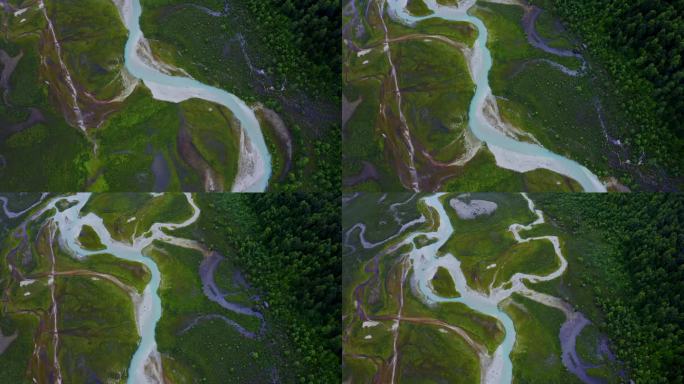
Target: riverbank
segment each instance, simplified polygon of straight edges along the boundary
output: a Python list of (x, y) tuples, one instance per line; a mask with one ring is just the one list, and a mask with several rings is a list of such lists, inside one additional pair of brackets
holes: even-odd
[[(374, 223), (379, 218), (371, 217), (359, 224), (353, 216), (344, 219), (347, 224), (345, 241), (347, 258), (357, 257), (361, 264), (351, 268), (350, 276), (344, 280), (345, 302), (345, 377), (364, 377), (369, 370), (382, 377), (393, 371), (406, 378), (419, 368), (414, 365), (411, 345), (423, 341), (416, 330), (402, 332), (400, 324), (421, 316), (423, 324), (447, 327), (457, 325), (466, 329), (453, 329), (471, 347), (451, 356), (451, 360), (463, 364), (472, 359), (470, 353), (477, 357), (479, 372), (472, 380), (484, 383), (498, 383), (521, 379), (597, 382), (597, 366), (611, 373), (612, 362), (598, 364), (579, 357), (576, 346), (583, 329), (590, 324), (585, 315), (561, 298), (534, 291), (530, 285), (559, 280), (565, 275), (568, 265), (560, 238), (549, 233), (544, 215), (527, 195), (486, 194), (460, 195), (437, 194), (433, 195), (419, 195), (423, 219), (430, 216), (431, 225), (414, 227), (404, 234), (399, 233), (377, 244), (364, 241), (365, 223)], [(468, 311), (485, 317), (479, 323), (493, 322), (486, 333), (448, 314), (447, 309), (456, 304), (461, 305)], [(448, 272), (457, 294), (445, 298), (434, 291), (434, 280), (439, 270)], [(421, 374), (443, 378), (451, 377), (455, 368), (444, 365)], [(409, 310), (399, 302), (396, 295), (421, 302), (424, 309), (412, 305)], [(395, 324), (365, 330), (366, 324), (394, 318)], [(390, 363), (369, 363), (377, 356)], [(387, 337), (399, 346), (387, 349)], [(449, 204), (462, 210), (471, 207), (470, 211), (458, 213)], [(536, 334), (538, 343), (528, 347), (531, 339)], [(423, 346), (425, 353), (431, 356), (432, 347)], [(582, 339), (581, 345), (600, 342)], [(359, 360), (364, 356), (368, 360), (366, 364)], [(345, 260), (345, 266), (356, 264)], [(430, 241), (416, 241), (422, 237)]]

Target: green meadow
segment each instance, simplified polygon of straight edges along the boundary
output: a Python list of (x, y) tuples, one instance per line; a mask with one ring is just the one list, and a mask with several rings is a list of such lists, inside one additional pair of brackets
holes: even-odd
[[(580, 61), (573, 57), (559, 57), (536, 48), (529, 44), (522, 25), (523, 9), (516, 5), (493, 4), (480, 1), (474, 14), (483, 20), (489, 32), (488, 48), (492, 51), (493, 63), (490, 78), (492, 91), (496, 96), (503, 118), (515, 126), (533, 134), (544, 146), (555, 152), (579, 162), (600, 175), (608, 175), (607, 157), (608, 145), (603, 137), (600, 120), (594, 106), (596, 90), (589, 73), (584, 73), (576, 77), (569, 76), (539, 59), (550, 60), (572, 69), (580, 69)], [(564, 39), (568, 42), (572, 37), (561, 31), (554, 31), (554, 41)], [(546, 14), (539, 23), (548, 27), (540, 29), (550, 35), (548, 24), (552, 23)]]
[[(346, 229), (359, 222), (367, 225), (367, 239), (375, 232), (388, 236), (386, 230), (373, 224), (380, 219), (417, 210), (427, 217), (427, 223), (408, 228), (407, 233), (365, 250), (354, 236), (347, 240), (343, 260), (343, 315), (344, 335), (343, 379), (352, 381), (390, 378), (393, 371), (397, 382), (478, 382), (482, 365), (476, 348), (468, 344), (468, 339), (491, 355), (504, 342), (505, 328), (496, 318), (474, 310), (459, 301), (463, 294), (455, 288), (454, 278), (447, 268), (439, 266), (426, 282), (415, 280), (417, 271), (422, 271), (434, 261), (423, 264), (424, 258), (452, 256), (459, 260), (467, 286), (486, 297), (492, 288), (511, 288), (510, 280), (516, 272), (545, 276), (561, 267), (551, 241), (541, 239), (517, 243), (509, 229), (512, 224), (530, 225), (537, 217), (529, 209), (527, 200), (520, 194), (490, 193), (444, 193), (439, 197), (454, 230), (436, 255), (427, 255), (425, 245), (435, 240), (438, 221), (420, 200), (429, 195), (419, 194), (407, 203), (391, 209), (381, 202), (403, 199), (401, 194), (362, 193), (357, 196), (346, 195), (343, 224)], [(615, 250), (602, 237), (606, 232), (576, 232), (558, 223), (561, 212), (565, 223), (573, 221), (573, 214), (554, 207), (555, 198), (564, 194), (532, 194), (528, 195), (544, 213), (545, 223), (520, 232), (521, 237), (558, 236), (562, 252), (568, 263), (566, 271), (558, 278), (542, 283), (523, 282), (528, 288), (564, 301), (587, 318), (589, 323), (579, 334), (574, 345), (582, 363), (595, 366), (586, 369), (587, 375), (611, 383), (620, 381), (625, 367), (606, 350), (619, 351), (619, 335), (608, 336), (605, 324), (608, 319), (597, 290), (612, 287), (608, 297), (613, 298), (621, 278), (611, 255)], [(497, 304), (512, 319), (516, 334), (511, 353), (514, 382), (580, 383), (580, 379), (567, 368), (561, 358), (561, 328), (567, 320), (563, 311), (516, 293)], [(460, 218), (450, 202), (457, 198), (467, 205), (481, 199), (496, 204), (496, 210), (467, 219)], [(424, 283), (445, 301), (424, 297), (420, 288)], [(458, 327), (468, 338), (461, 336), (448, 327)], [(470, 306), (480, 300), (471, 297)], [(405, 241), (413, 234), (412, 242)], [(407, 255), (415, 250), (410, 260)]]

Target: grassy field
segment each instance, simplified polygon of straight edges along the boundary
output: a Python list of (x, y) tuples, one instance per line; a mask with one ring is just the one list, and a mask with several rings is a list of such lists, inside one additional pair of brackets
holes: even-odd
[(455, 288), (454, 282), (452, 278), (447, 269), (443, 267), (439, 267), (436, 272), (431, 281), (432, 286), (434, 290), (439, 296), (446, 297), (459, 297), (460, 295)]
[(79, 242), (85, 249), (92, 250), (101, 250), (107, 248), (101, 242), (100, 238), (92, 227), (88, 225), (84, 225), (82, 228), (78, 238)]
[[(464, 58), (458, 47), (435, 38), (449, 39), (453, 44), (472, 45), (477, 36), (476, 28), (466, 23), (456, 23), (438, 19), (423, 20), (410, 27), (397, 23), (385, 15), (385, 22), (389, 31), (391, 53), (402, 95), (402, 109), (416, 149), (416, 164), (419, 174), (427, 179), (426, 183), (442, 182), (441, 191), (580, 191), (580, 186), (575, 181), (546, 170), (536, 170), (522, 174), (497, 167), (490, 152), (485, 148), (464, 166), (441, 170), (436, 169), (423, 151), (433, 160), (444, 163), (454, 161), (464, 154), (469, 105), (475, 90)], [(608, 175), (606, 150), (598, 115), (594, 108), (593, 91), (587, 75), (573, 78), (539, 60), (553, 60), (575, 70), (582, 64), (577, 58), (557, 57), (534, 48), (527, 41), (521, 22), (523, 12), (521, 7), (479, 2), (474, 13), (484, 20), (490, 32), (489, 48), (493, 51), (494, 65), (489, 77), (504, 119), (514, 125), (534, 134), (544, 146), (586, 165), (600, 175)], [(348, 37), (360, 51), (351, 51), (345, 43), (344, 94), (349, 114), (343, 127), (345, 191), (398, 191), (403, 189), (398, 177), (398, 169), (408, 162), (407, 148), (399, 134), (400, 124), (388, 61), (382, 47), (384, 32), (375, 7), (370, 6), (366, 17), (359, 22), (363, 27), (362, 31)], [(544, 36), (550, 36), (558, 47), (571, 38), (546, 13), (540, 20)], [(407, 6), (410, 12), (419, 15), (429, 12), (422, 1), (410, 1)]]
[[(588, 74), (571, 77), (538, 59), (548, 59), (577, 70), (580, 66), (579, 59), (556, 56), (535, 48), (528, 43), (522, 24), (523, 9), (518, 6), (479, 2), (475, 15), (483, 20), (489, 31), (488, 46), (492, 53), (493, 65), (490, 75), (490, 82), (504, 119), (532, 134), (546, 147), (560, 154), (578, 161), (601, 175), (606, 175), (608, 171), (606, 154), (608, 145), (603, 137), (599, 117), (594, 107), (596, 92)], [(569, 35), (556, 30), (555, 39), (570, 39)], [(542, 28), (543, 33), (549, 33), (548, 28)], [(542, 19), (542, 23), (550, 24), (549, 20)]]
[[(389, 194), (373, 193), (364, 193), (356, 198), (346, 206), (343, 212), (343, 230), (346, 231), (357, 223), (364, 223), (367, 229), (364, 237), (371, 242), (376, 242), (384, 240), (398, 232), (402, 225), (420, 217), (420, 212), (417, 205), (418, 197), (414, 197), (409, 193), (393, 193)], [(397, 210), (397, 217), (390, 209), (391, 205), (400, 203), (406, 203), (399, 206)], [(350, 238), (353, 239), (359, 234), (357, 233)]]
[(154, 222), (166, 222), (179, 223), (189, 218), (193, 212), (184, 194), (166, 194), (155, 197), (147, 194), (127, 193), (107, 193), (105, 194), (93, 194), (83, 208), (82, 214), (93, 212), (103, 218), (106, 227), (114, 239), (121, 241), (130, 241), (134, 235), (139, 236), (148, 231)]
[(551, 308), (516, 294), (506, 304), (504, 308), (513, 320), (516, 326), (516, 342), (511, 357), (513, 364), (513, 374), (515, 382), (543, 383), (582, 383), (577, 377), (569, 373), (563, 365), (560, 358), (561, 352), (560, 342), (558, 336), (561, 324), (566, 320), (564, 314), (555, 308)]
[(393, 59), (399, 75), (399, 86), (402, 91), (404, 105), (403, 109), (413, 136), (437, 161), (448, 162), (461, 156), (465, 153), (464, 133), (468, 128), (468, 109), (474, 93), (474, 86), (470, 78), (467, 65), (461, 52), (439, 41), (425, 38), (418, 40), (409, 40), (392, 46)]
[[(156, 341), (163, 360), (165, 375), (177, 382), (269, 382), (273, 380), (294, 381), (292, 370), (285, 362), (292, 352), (290, 339), (268, 312), (267, 306), (255, 296), (258, 292), (246, 283), (230, 257), (220, 263), (216, 271), (217, 285), (227, 293), (226, 299), (265, 312), (266, 324), (262, 331), (260, 320), (255, 317), (234, 313), (209, 300), (204, 293), (199, 271), (203, 256), (200, 252), (157, 242), (143, 251), (159, 265), (162, 277), (159, 292), (163, 305), (162, 317), (156, 327)], [(131, 298), (127, 292), (106, 279), (93, 275), (99, 273), (109, 275), (141, 293), (150, 280), (150, 271), (142, 264), (119, 259), (109, 254), (97, 254), (78, 259), (61, 248), (56, 240), (52, 245), (55, 252), (55, 269), (59, 274), (54, 280), (56, 300), (58, 304), (60, 338), (59, 359), (65, 381), (74, 382), (104, 381), (115, 383), (126, 383), (128, 366), (139, 341)], [(27, 225), (27, 235), (31, 242), (26, 251), (32, 258), (27, 259), (23, 248), (18, 250), (17, 271), (36, 281), (21, 285), (9, 277), (8, 254), (19, 242), (19, 238), (7, 234), (0, 239), (0, 291), (5, 292), (0, 314), (0, 333), (8, 336), (18, 332), (18, 336), (0, 356), (4, 377), (13, 382), (28, 382), (33, 375), (40, 381), (48, 381), (49, 362), (29, 366), (35, 346), (44, 347), (43, 352), (50, 354), (53, 344), (49, 314), (52, 303), (48, 275), (52, 267), (50, 244), (49, 217), (54, 210)], [(183, 220), (191, 214), (183, 194), (167, 194), (157, 197), (146, 194), (94, 194), (83, 211), (101, 214), (108, 228), (118, 239), (127, 240), (135, 233), (139, 235), (154, 222)], [(90, 249), (102, 244), (91, 226), (83, 226), (78, 241)], [(259, 335), (254, 339), (247, 338), (220, 318), (202, 318), (208, 315), (219, 315), (236, 322), (248, 331)], [(186, 232), (196, 232), (196, 226)]]
[(158, 264), (163, 277), (160, 292), (163, 308), (163, 315), (157, 327), (157, 340), (160, 352), (164, 355), (164, 364), (168, 363), (175, 380), (183, 382), (199, 379), (208, 382), (225, 382), (233, 379), (248, 382), (259, 382), (268, 381), (275, 363), (272, 346), (262, 340), (253, 340), (246, 338), (220, 319), (209, 319), (200, 321), (192, 328), (185, 330), (191, 321), (202, 315), (219, 314), (235, 321), (250, 331), (257, 332), (259, 328), (259, 322), (257, 318), (233, 313), (208, 300), (202, 291), (202, 286), (199, 275), (199, 265), (203, 256), (198, 252), (176, 247), (157, 242), (149, 254)]
[(56, 34), (60, 37), (63, 53), (63, 59), (72, 73), (74, 81), (89, 90), (97, 99), (106, 100), (114, 98), (123, 90), (120, 74), (124, 65), (124, 47), (126, 43), (128, 33), (123, 24), (114, 2), (107, 0), (62, 0), (46, 2), (47, 9), (54, 25)]
[(418, 382), (427, 382), (472, 383), (480, 382), (479, 362), (477, 357), (463, 339), (456, 335), (440, 332), (438, 328), (421, 325), (415, 325), (411, 323), (403, 323), (400, 329), (399, 346), (403, 352), (399, 359), (397, 373), (400, 381), (405, 383)]
[(497, 320), (487, 315), (475, 312), (462, 303), (442, 303), (433, 306), (429, 306), (425, 304), (412, 294), (408, 294), (407, 290), (405, 290), (406, 294), (404, 312), (405, 316), (428, 317), (440, 320), (459, 327), (463, 329), (477, 342), (485, 346), (490, 353), (494, 352), (499, 344), (503, 341), (504, 335), (503, 327), (499, 324)]
[[(516, 273), (547, 274), (559, 268), (558, 259), (550, 242), (542, 239), (518, 244), (508, 229), (512, 223), (528, 224), (536, 219), (521, 194), (477, 193), (463, 194), (447, 193), (440, 198), (455, 231), (439, 252), (452, 254), (459, 259), (468, 285), (487, 294), (491, 283), (495, 287), (503, 285)], [(577, 337), (577, 352), (584, 362), (597, 365), (586, 372), (609, 383), (620, 382), (620, 375), (624, 370), (620, 363), (610, 362), (610, 354), (602, 351), (604, 347), (616, 348), (603, 331), (606, 319), (601, 307), (604, 297), (614, 300), (626, 294), (625, 277), (611, 255), (616, 251), (600, 231), (584, 229), (578, 232), (557, 224), (556, 217), (561, 214), (573, 216), (568, 212), (560, 212), (553, 204), (555, 194), (532, 194), (530, 196), (539, 209), (552, 211), (544, 216), (547, 222), (521, 233), (522, 238), (549, 235), (558, 236), (568, 267), (562, 276), (551, 281), (537, 284), (524, 283), (530, 288), (559, 298), (586, 316), (591, 322)], [(391, 252), (386, 251), (406, 236), (372, 249), (349, 252), (343, 257), (343, 320), (346, 338), (344, 342), (344, 379), (356, 381), (388, 375), (394, 339), (392, 321), (399, 311), (400, 284), (406, 253), (431, 240), (424, 234), (420, 239)], [(474, 311), (460, 303), (426, 303), (418, 296), (410, 270), (403, 291), (404, 300), (398, 341), (399, 361), (397, 368), (404, 382), (420, 382), (417, 377), (426, 377), (427, 382), (439, 382), (448, 376), (448, 382), (459, 382), (461, 376), (451, 376), (455, 370), (471, 381), (470, 373), (478, 373), (478, 365), (472, 350), (459, 339), (452, 341), (454, 349), (445, 348), (432, 332), (437, 330), (443, 337), (456, 338), (437, 326), (406, 319), (429, 318), (460, 327), (475, 341), (493, 353), (503, 340), (504, 330), (501, 324), (493, 318)], [(500, 307), (512, 318), (517, 335), (511, 356), (514, 381), (524, 383), (579, 383), (579, 379), (566, 368), (561, 359), (560, 329), (566, 320), (564, 312), (517, 294), (500, 302)], [(356, 222), (371, 223), (377, 220), (368, 211), (376, 208), (376, 215), (383, 216), (377, 194), (363, 194), (347, 205), (353, 209), (344, 219), (346, 228)], [(468, 220), (459, 218), (448, 202), (457, 197), (467, 203), (475, 199), (496, 202), (497, 208), (492, 213)], [(440, 267), (429, 281), (439, 295), (448, 297), (455, 293), (452, 278), (446, 269)], [(400, 206), (399, 211), (423, 208), (418, 194), (417, 202)], [(359, 304), (370, 319), (379, 323), (362, 323), (357, 313)], [(440, 366), (442, 355), (458, 365)], [(374, 257), (378, 257), (377, 277), (373, 272)], [(363, 293), (357, 300), (356, 290), (362, 283)], [(434, 229), (435, 222), (419, 226)], [(436, 351), (443, 351), (439, 357), (431, 356)]]
[[(475, 37), (474, 29), (463, 23), (448, 23), (438, 20), (427, 20), (417, 23), (415, 28), (408, 28), (387, 18), (390, 38), (397, 39), (389, 45), (403, 99), (401, 108), (416, 145), (438, 161), (448, 162), (457, 158), (464, 153), (464, 132), (467, 128), (467, 111), (474, 89), (464, 57), (459, 48), (471, 44)], [(345, 55), (344, 86), (344, 96), (352, 111), (344, 123), (343, 131), (344, 159), (343, 176), (351, 179), (365, 167), (372, 165), (375, 176), (346, 186), (350, 190), (376, 191), (381, 189), (398, 191), (403, 189), (397, 177), (397, 163), (407, 162), (405, 145), (397, 132), (399, 113), (393, 91), (394, 81), (389, 74), (389, 62), (380, 44), (384, 35), (375, 7), (370, 7), (366, 33), (354, 39), (356, 44), (365, 50), (356, 53), (347, 51)], [(419, 167), (429, 168), (428, 160), (421, 157), (417, 159)], [(422, 1), (411, 1), (408, 7), (426, 7)], [(421, 13), (420, 9), (412, 9), (417, 13)]]
[[(526, 203), (520, 195), (505, 195), (475, 194), (469, 197), (473, 199), (482, 198), (496, 201), (499, 207), (492, 215), (479, 217), (473, 220), (464, 221), (458, 218), (452, 208), (446, 208), (454, 223), (454, 234), (440, 251), (451, 253), (461, 261), (463, 271), (470, 286), (484, 292), (488, 292), (490, 284), (497, 287), (505, 283), (517, 272), (544, 275), (557, 269), (558, 261), (551, 243), (545, 240), (522, 243), (516, 242), (508, 228), (513, 223), (527, 224), (534, 218), (527, 208)], [(449, 196), (442, 200), (448, 202)]]
[[(96, 134), (100, 156), (88, 164), (93, 181), (90, 190), (138, 190), (143, 187), (147, 190), (203, 190), (202, 176), (204, 169), (192, 169), (187, 159), (179, 150), (180, 130), (185, 130), (198, 155), (218, 176), (219, 181), (229, 191), (236, 174), (239, 151), (239, 124), (230, 111), (220, 106), (202, 100), (192, 99), (178, 104), (159, 102), (153, 99), (147, 89), (139, 88), (127, 100), (121, 113), (108, 120)], [(161, 169), (155, 173), (155, 166)]]
[(433, 12), (429, 10), (425, 4), (423, 0), (408, 0), (406, 8), (411, 14), (418, 16), (422, 16), (427, 15), (432, 13)]
[(104, 253), (92, 255), (81, 259), (76, 259), (62, 252), (57, 253), (57, 271), (63, 271), (86, 270), (113, 276), (125, 284), (135, 289), (141, 294), (150, 279), (150, 272), (143, 264), (118, 258), (113, 255)]
[(104, 280), (95, 281), (88, 277), (71, 276), (56, 279), (60, 304), (60, 318), (58, 328), (71, 331), (61, 333), (59, 358), (63, 377), (66, 382), (85, 382), (95, 373), (96, 377), (117, 382), (123, 382), (127, 376), (127, 371), (130, 361), (139, 341), (132, 304), (129, 296), (119, 288)]
[(238, 169), (240, 138), (240, 125), (231, 112), (227, 108), (196, 99), (192, 99), (180, 104), (181, 115), (185, 118), (185, 124), (192, 138), (192, 142), (200, 154), (207, 162), (220, 176), (227, 191), (232, 185)]
[[(479, 377), (477, 358), (472, 349), (457, 335), (444, 333), (433, 325), (410, 323), (405, 321), (400, 324), (399, 347), (402, 351), (397, 370), (402, 382), (414, 382), (416, 375), (421, 375), (445, 377), (444, 374), (453, 379), (466, 375), (466, 381)], [(379, 321), (377, 325), (365, 329), (358, 321), (351, 326), (348, 340), (345, 344), (344, 377), (358, 379), (369, 376), (374, 368), (352, 356), (369, 356), (371, 360), (380, 359), (388, 360), (392, 353), (393, 332), (391, 332), (393, 321)], [(466, 329), (476, 341), (484, 342), (492, 351), (503, 334), (497, 324), (487, 317), (474, 313), (462, 304), (452, 303), (430, 308), (424, 305), (405, 289), (403, 316), (410, 317), (428, 316)], [(400, 269), (390, 261), (384, 260), (381, 264), (380, 274), (382, 283), (378, 285), (380, 300), (366, 307), (367, 313), (372, 313), (377, 316), (396, 314), (399, 289)], [(345, 291), (353, 287), (345, 283)], [(350, 311), (350, 306), (345, 310)]]
[(581, 187), (576, 181), (544, 169), (540, 169), (524, 173), (520, 173), (500, 168), (496, 164), (494, 156), (488, 149), (484, 148), (463, 167), (462, 172), (446, 182), (441, 190), (454, 192), (463, 191), (516, 192), (522, 191), (533, 192), (555, 191), (562, 192), (575, 192), (582, 191)]
[[(118, 383), (125, 382), (130, 359), (137, 346), (138, 338), (132, 303), (128, 293), (107, 280), (78, 274), (60, 275), (54, 279), (55, 297), (58, 307), (58, 328), (60, 332), (60, 347), (58, 354), (63, 380), (70, 382), (86, 382), (92, 379)], [(22, 266), (22, 273), (36, 281), (23, 286), (6, 278), (7, 263), (1, 263), (0, 286), (7, 295), (0, 314), (0, 328), (6, 336), (16, 331), (18, 337), (0, 357), (3, 367), (4, 378), (10, 382), (29, 382), (31, 377), (48, 381), (48, 364), (34, 361), (29, 365), (35, 347), (43, 348), (43, 353), (52, 354), (52, 340), (50, 310), (52, 304), (50, 288), (46, 274), (51, 267), (49, 241), (50, 237), (43, 220), (39, 219), (27, 228), (29, 239), (35, 239), (28, 250), (31, 257), (31, 263)], [(56, 241), (53, 245), (57, 270), (61, 272), (87, 270), (109, 274), (141, 291), (146, 282), (148, 272), (137, 263), (116, 262), (114, 257), (109, 255), (97, 255), (79, 261), (61, 251)], [(1, 248), (3, 257), (16, 244), (4, 239)]]

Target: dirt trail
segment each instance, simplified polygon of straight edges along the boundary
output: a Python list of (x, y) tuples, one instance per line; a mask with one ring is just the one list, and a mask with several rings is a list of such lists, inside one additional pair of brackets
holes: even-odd
[(385, 0), (380, 0), (378, 4), (379, 17), (381, 21), (384, 32), (384, 41), (383, 48), (391, 68), (391, 77), (393, 81), (395, 99), (400, 123), (401, 123), (400, 132), (407, 150), (408, 157), (406, 164), (410, 178), (410, 188), (416, 192), (420, 190), (419, 179), (415, 163), (415, 151), (408, 124), (402, 109), (402, 97), (399, 85), (398, 77), (396, 68), (392, 59), (390, 44), (389, 31), (384, 19), (384, 10)]
[(62, 75), (70, 92), (72, 104), (72, 110), (74, 114), (77, 126), (84, 132), (86, 128), (83, 114), (78, 102), (78, 94), (70, 73), (63, 59), (62, 48), (57, 37), (52, 21), (49, 17), (43, 0), (39, 0), (39, 7), (42, 11), (44, 17), (47, 22), (48, 27), (60, 66), (62, 71)]
[(398, 320), (420, 324), (432, 325), (446, 329), (457, 334), (464, 339), (469, 346), (478, 354), (480, 361), (481, 369), (485, 370), (488, 363), (491, 359), (486, 347), (472, 339), (468, 333), (464, 329), (437, 319), (424, 317), (403, 317), (399, 318), (391, 316), (373, 316), (370, 320)]
[(56, 288), (55, 278), (56, 274), (56, 260), (53, 248), (53, 245), (57, 229), (55, 225), (49, 223), (49, 245), (51, 264), (51, 271), (48, 280), (48, 284), (50, 288), (51, 303), (50, 308), (50, 316), (52, 320), (52, 349), (53, 355), (52, 359), (53, 363), (53, 372), (51, 372), (51, 376), (56, 384), (62, 384), (62, 377), (61, 368), (58, 356), (59, 350), (58, 310), (58, 306), (55, 294)]
[(55, 272), (53, 276), (88, 276), (92, 277), (106, 280), (112, 283), (122, 290), (126, 292), (131, 296), (135, 296), (139, 295), (136, 289), (124, 283), (116, 277), (108, 274), (93, 271), (89, 270), (85, 270), (79, 269), (80, 270), (59, 271)]
[(401, 268), (401, 275), (399, 301), (399, 307), (396, 319), (394, 320), (394, 324), (392, 328), (394, 333), (393, 344), (393, 353), (391, 361), (392, 372), (391, 379), (391, 383), (394, 384), (395, 382), (396, 370), (399, 354), (398, 347), (399, 329), (401, 324), (402, 319), (402, 315), (404, 304), (404, 288), (405, 282), (409, 272), (410, 268), (406, 266), (407, 262), (406, 259), (403, 259), (400, 264)]

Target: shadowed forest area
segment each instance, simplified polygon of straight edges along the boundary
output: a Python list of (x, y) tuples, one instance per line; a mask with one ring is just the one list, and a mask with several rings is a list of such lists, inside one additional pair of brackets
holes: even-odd
[(612, 77), (612, 92), (629, 119), (630, 125), (629, 143), (636, 149), (633, 157), (637, 159), (644, 153), (654, 162), (664, 166), (672, 171), (675, 176), (681, 177), (684, 159), (681, 155), (684, 145), (684, 128), (681, 123), (684, 117), (684, 1), (652, 0), (623, 1), (619, 0), (532, 0), (531, 3), (551, 9), (566, 22), (570, 29), (581, 37), (588, 51), (602, 64)]
[[(618, 358), (625, 362), (631, 378), (637, 382), (672, 383), (684, 380), (684, 316), (684, 243), (682, 232), (684, 225), (684, 197), (674, 194), (643, 194), (626, 195), (560, 194), (538, 195), (537, 200), (540, 206), (553, 222), (570, 234), (595, 240), (579, 248), (580, 262), (590, 273), (585, 279), (576, 282), (592, 292), (595, 304), (606, 314), (602, 327), (615, 344)], [(595, 246), (599, 241), (609, 244), (609, 248)], [(611, 262), (596, 262), (605, 258)]]

